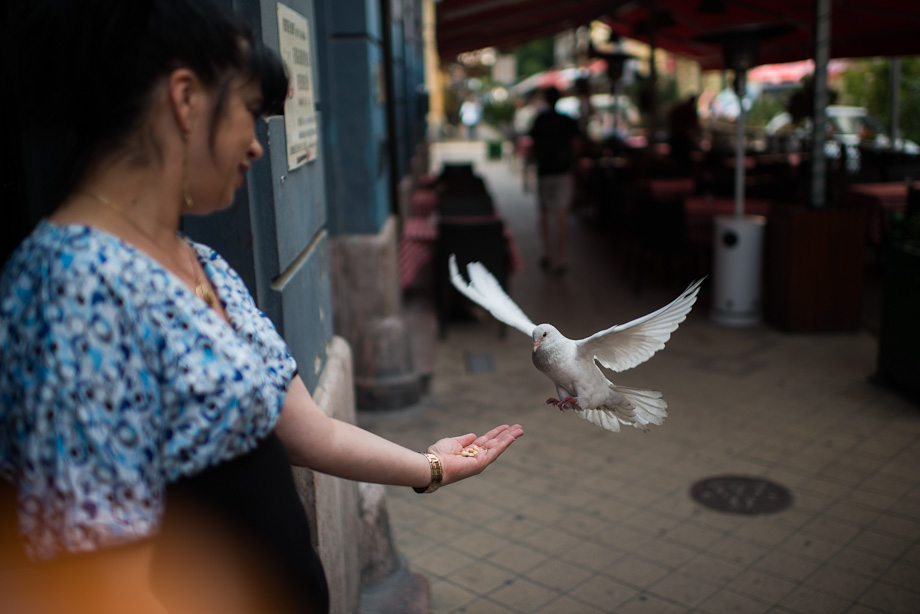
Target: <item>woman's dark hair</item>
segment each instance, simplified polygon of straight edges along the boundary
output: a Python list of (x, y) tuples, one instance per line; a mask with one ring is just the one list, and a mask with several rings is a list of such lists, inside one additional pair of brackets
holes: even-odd
[[(287, 79), (279, 56), (253, 38), (247, 25), (208, 0), (31, 0), (14, 10), (9, 28), (15, 42), (11, 48), (13, 94), (19, 106), (30, 196), (37, 198), (34, 204), (46, 214), (65, 197), (89, 166), (101, 156), (125, 146), (127, 137), (137, 132), (150, 107), (154, 87), (173, 70), (184, 66), (194, 71), (205, 86), (218, 92), (212, 127), (219, 116), (233, 77), (260, 84), (263, 96), (262, 114), (279, 113), (287, 93)], [(157, 151), (155, 134), (149, 144)], [(36, 187), (35, 172), (42, 176)]]

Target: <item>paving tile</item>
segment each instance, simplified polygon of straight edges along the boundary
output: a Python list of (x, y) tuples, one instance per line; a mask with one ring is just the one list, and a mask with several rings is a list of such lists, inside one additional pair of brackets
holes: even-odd
[(451, 578), (454, 572), (461, 568), (477, 560), (464, 553), (451, 548), (442, 546), (419, 556), (415, 556), (412, 560), (413, 568), (426, 574), (447, 578)]
[(429, 597), (430, 603), (430, 614), (447, 614), (453, 612), (477, 599), (475, 594), (452, 583), (444, 580), (430, 579), (429, 585), (430, 589)]
[(718, 531), (685, 523), (674, 527), (670, 529), (662, 536), (665, 541), (672, 541), (699, 551), (704, 551), (721, 538), (725, 536), (723, 532)]
[(526, 613), (536, 612), (557, 596), (556, 592), (524, 578), (517, 578), (510, 583), (504, 585), (491, 593), (489, 599), (517, 612)]
[(865, 592), (858, 600), (860, 604), (876, 608), (890, 614), (915, 614), (920, 611), (920, 592), (911, 591), (881, 583), (876, 583)]
[(680, 567), (680, 573), (697, 578), (703, 581), (722, 586), (727, 585), (745, 570), (746, 566), (708, 554), (702, 554), (692, 559)]
[(451, 582), (475, 594), (484, 596), (503, 585), (511, 583), (517, 577), (515, 573), (483, 561), (474, 561), (458, 569), (448, 576)]
[(874, 580), (879, 577), (886, 571), (891, 568), (892, 563), (890, 559), (853, 547), (846, 547), (830, 558), (827, 562), (828, 566), (866, 577)]
[(623, 584), (602, 576), (595, 576), (580, 585), (576, 593), (571, 596), (608, 612), (616, 611), (624, 602), (639, 594), (636, 590)]
[(542, 526), (540, 522), (530, 519), (523, 513), (507, 513), (480, 525), (483, 529), (513, 541), (527, 535)]
[(593, 576), (593, 572), (564, 560), (557, 558), (551, 558), (528, 572), (524, 576), (540, 585), (562, 593), (570, 591), (589, 578)]
[(822, 515), (816, 517), (813, 521), (808, 523), (801, 529), (801, 533), (806, 535), (819, 537), (829, 542), (844, 545), (848, 543), (862, 531), (860, 527), (849, 522), (838, 520)]
[[(907, 518), (886, 513), (881, 515), (876, 518), (872, 526), (873, 529), (881, 533), (885, 533), (916, 543), (920, 538), (920, 516), (913, 518)], [(916, 511), (920, 512), (920, 508)]]
[(882, 511), (886, 511), (898, 502), (900, 498), (899, 496), (883, 492), (875, 489), (863, 487), (855, 487), (849, 494), (847, 498), (851, 503)]
[(882, 474), (876, 474), (863, 486), (868, 490), (874, 491), (900, 498), (912, 490), (915, 486), (915, 482), (905, 478), (898, 476)]
[(802, 587), (797, 589), (780, 602), (781, 606), (798, 614), (842, 614), (848, 611), (853, 602), (832, 596), (827, 593), (807, 587)]
[(838, 597), (855, 602), (857, 598), (872, 584), (872, 580), (833, 567), (824, 567), (816, 572), (806, 580), (805, 584), (810, 587), (833, 594)]
[(440, 542), (436, 541), (424, 536), (419, 535), (408, 529), (398, 527), (393, 530), (393, 541), (398, 547), (401, 553), (408, 557), (411, 557), (422, 554), (434, 548), (440, 547)]
[[(535, 612), (535, 614), (600, 614), (606, 610), (598, 608), (577, 599), (576, 596), (563, 595), (554, 599)], [(486, 609), (480, 614), (486, 614), (490, 611)]]
[(631, 552), (654, 539), (646, 533), (627, 527), (614, 524), (597, 537), (597, 541), (610, 546), (624, 552)]
[(772, 522), (769, 517), (755, 517), (751, 522), (738, 528), (731, 533), (733, 537), (768, 547), (774, 547), (779, 545), (786, 541), (793, 533), (794, 529), (783, 525)]
[(692, 559), (699, 554), (696, 550), (673, 543), (662, 540), (654, 540), (643, 545), (636, 549), (635, 554), (640, 557), (663, 566), (673, 569), (683, 564)]
[(756, 563), (756, 568), (797, 581), (810, 575), (821, 565), (817, 562), (780, 551), (775, 551), (766, 555)]
[(880, 531), (870, 529), (864, 531), (851, 541), (850, 545), (890, 559), (896, 559), (905, 553), (913, 545), (909, 540), (900, 538)]
[(903, 560), (895, 563), (881, 578), (885, 583), (889, 583), (910, 590), (917, 591), (920, 580), (920, 566), (911, 564)]
[(604, 574), (617, 581), (643, 590), (662, 578), (670, 572), (669, 568), (635, 557), (625, 557), (611, 565), (604, 570)]
[(696, 611), (708, 614), (759, 614), (768, 612), (773, 607), (742, 594), (723, 590), (716, 593), (701, 604)]
[(814, 536), (799, 534), (793, 536), (780, 546), (780, 550), (804, 558), (820, 562), (824, 562), (840, 551), (841, 547), (839, 544)]
[(450, 518), (444, 515), (440, 515), (428, 521), (415, 526), (414, 531), (419, 534), (432, 540), (442, 542), (448, 541), (467, 533), (473, 528), (468, 524), (464, 522)]
[(798, 582), (776, 575), (753, 569), (743, 573), (728, 585), (731, 590), (742, 593), (765, 603), (779, 603), (798, 586)]
[(519, 574), (524, 573), (537, 566), (548, 558), (546, 555), (532, 548), (517, 544), (512, 544), (507, 547), (500, 550), (486, 557), (485, 560)]
[(560, 556), (566, 553), (577, 551), (579, 547), (586, 540), (582, 538), (562, 530), (554, 525), (545, 525), (539, 527), (530, 533), (518, 539), (518, 543), (525, 545), (551, 556)]
[(836, 503), (824, 511), (826, 516), (845, 521), (863, 528), (870, 526), (879, 516), (881, 512), (879, 510), (853, 504), (847, 500), (843, 500)]
[(717, 586), (700, 580), (696, 578), (678, 573), (671, 573), (649, 587), (646, 592), (650, 593), (667, 600), (691, 608), (695, 606), (712, 595), (718, 590)]
[(462, 552), (474, 558), (480, 559), (485, 558), (504, 548), (510, 546), (512, 542), (497, 536), (493, 533), (479, 529), (472, 529), (467, 532), (456, 536), (443, 543), (447, 546)]
[(517, 611), (504, 606), (486, 598), (480, 598), (449, 612), (448, 614), (517, 614)]
[(586, 540), (582, 540), (576, 547), (568, 551), (563, 552), (559, 555), (562, 559), (580, 567), (596, 572), (604, 570), (617, 560), (623, 558), (624, 553), (601, 542)]
[(751, 565), (770, 551), (770, 548), (731, 536), (726, 536), (714, 543), (708, 550), (709, 553), (745, 566)]
[(639, 594), (616, 609), (617, 614), (682, 614), (690, 612), (690, 608), (667, 601), (654, 595)]

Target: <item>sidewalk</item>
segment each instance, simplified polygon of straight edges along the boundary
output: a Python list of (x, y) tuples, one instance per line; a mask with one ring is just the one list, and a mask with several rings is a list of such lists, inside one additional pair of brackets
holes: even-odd
[[(617, 376), (618, 384), (661, 390), (669, 404), (670, 419), (647, 434), (626, 426), (618, 435), (542, 404), (555, 390), (530, 362), (531, 340), (511, 328), (502, 340), (496, 322), (486, 315), (478, 322), (451, 323), (447, 339), (437, 343), (430, 393), (417, 406), (396, 412), (359, 414), (362, 426), (419, 451), (440, 437), (487, 430), (498, 423), (522, 423), (526, 435), (482, 475), (424, 497), (404, 488), (389, 488), (390, 513), (397, 545), (412, 569), (429, 577), (433, 613), (710, 613), (917, 613), (920, 603), (920, 408), (868, 381), (875, 369), (876, 339), (868, 333), (841, 335), (788, 335), (765, 326), (736, 329), (719, 326), (708, 319), (708, 289), (705, 284), (700, 301), (663, 350), (645, 364)], [(515, 235), (527, 268), (511, 280), (511, 295), (535, 322), (551, 322), (573, 339), (650, 312), (672, 300), (691, 280), (648, 279), (638, 297), (622, 277), (616, 247), (602, 228), (571, 218), (569, 270), (564, 277), (547, 277), (540, 271), (533, 196), (522, 193), (519, 172), (507, 161), (486, 161), (484, 143), (450, 143), (434, 148), (433, 165), (444, 159), (473, 159)], [(736, 515), (712, 511), (691, 500), (689, 490), (700, 479), (729, 474), (766, 478), (792, 491), (792, 507), (776, 514)], [(491, 373), (467, 370), (470, 354), (495, 366)]]

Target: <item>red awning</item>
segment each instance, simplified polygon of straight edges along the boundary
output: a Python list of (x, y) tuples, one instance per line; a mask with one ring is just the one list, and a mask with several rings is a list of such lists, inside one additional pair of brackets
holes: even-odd
[(617, 0), (441, 0), (436, 4), (437, 18), (437, 40), (440, 57), (449, 60), (460, 53), (486, 47), (508, 48), (536, 39), (589, 23), (617, 4)]
[[(648, 42), (650, 36), (636, 33), (637, 24), (647, 24), (651, 17), (646, 3), (626, 0), (586, 0), (576, 1), (544, 0), (441, 0), (437, 5), (437, 32), (440, 55), (447, 60), (459, 53), (488, 46), (507, 47), (589, 23), (592, 19), (602, 19), (621, 35)], [(813, 57), (814, 2), (803, 0), (724, 0), (725, 13), (703, 13), (699, 11), (701, 0), (656, 0), (656, 46), (697, 59), (704, 68), (720, 68), (722, 64), (721, 48), (717, 45), (695, 42), (694, 38), (700, 35), (752, 24), (788, 24), (794, 26), (793, 32), (762, 42), (759, 57), (760, 64), (795, 61)], [(915, 0), (831, 0), (831, 57), (891, 56), (920, 54), (920, 3)]]

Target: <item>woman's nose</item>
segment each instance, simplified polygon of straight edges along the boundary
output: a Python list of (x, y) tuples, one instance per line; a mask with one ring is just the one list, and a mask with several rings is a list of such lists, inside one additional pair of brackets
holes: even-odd
[(252, 160), (258, 160), (263, 156), (264, 150), (261, 144), (256, 136), (253, 136), (252, 142), (251, 142), (249, 150), (249, 158)]

